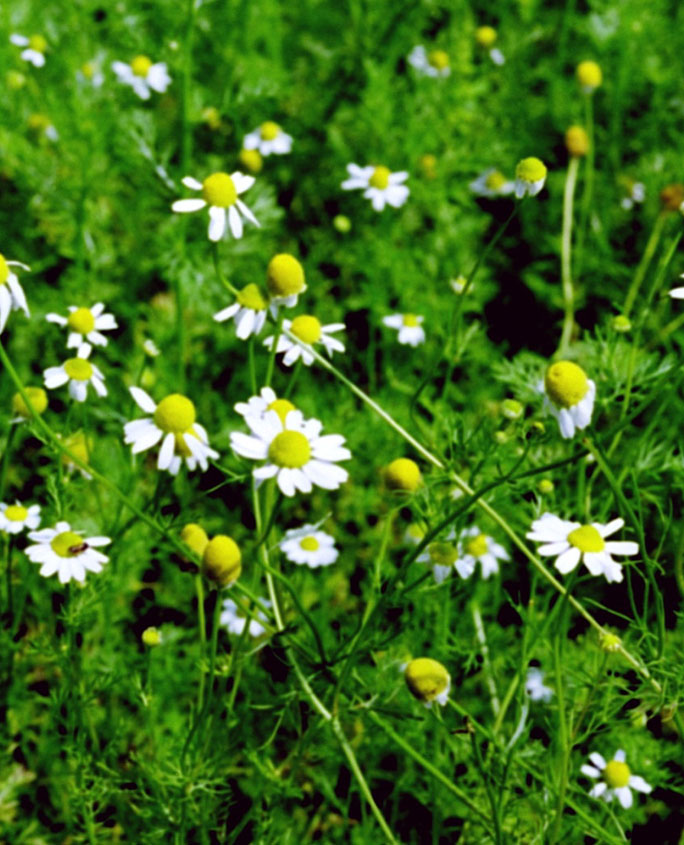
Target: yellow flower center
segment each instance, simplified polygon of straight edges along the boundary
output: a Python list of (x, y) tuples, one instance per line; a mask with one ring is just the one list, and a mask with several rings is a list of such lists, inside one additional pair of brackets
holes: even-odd
[(83, 76), (87, 79), (92, 79), (94, 75), (94, 67), (92, 63), (87, 62), (82, 65), (81, 72)]
[(498, 35), (496, 30), (490, 26), (481, 26), (476, 29), (475, 36), (477, 43), (484, 48), (489, 48), (496, 42)]
[(156, 425), (166, 433), (181, 434), (191, 429), (196, 419), (196, 411), (193, 402), (181, 394), (171, 394), (161, 401), (154, 412), (153, 418)]
[(517, 165), (516, 170), (516, 178), (527, 183), (535, 183), (544, 179), (547, 174), (547, 168), (541, 160), (535, 157), (529, 157), (521, 160)]
[(10, 273), (10, 269), (4, 256), (0, 253), (0, 285), (5, 283), (8, 278)]
[(5, 515), (7, 519), (11, 521), (22, 522), (28, 517), (28, 510), (24, 507), (20, 505), (9, 505), (5, 510)]
[(385, 469), (384, 474), (385, 482), (388, 488), (392, 490), (413, 493), (420, 487), (422, 480), (420, 469), (416, 463), (412, 460), (407, 458), (398, 458), (391, 462)]
[(504, 175), (499, 170), (495, 170), (489, 173), (485, 181), (486, 187), (491, 190), (496, 191), (500, 190), (504, 185), (506, 180)]
[(605, 547), (605, 542), (595, 527), (591, 525), (584, 525), (579, 528), (575, 529), (568, 534), (567, 539), (569, 543), (583, 552), (595, 553), (603, 551)]
[(431, 562), (434, 564), (444, 566), (452, 566), (458, 558), (458, 553), (457, 549), (453, 544), (441, 542), (436, 542), (429, 545), (428, 550)]
[(84, 542), (82, 537), (72, 531), (67, 531), (59, 534), (53, 538), (50, 544), (53, 551), (58, 555), (65, 558), (74, 557), (86, 550), (87, 546)]
[(486, 553), (488, 549), (487, 537), (483, 534), (476, 535), (478, 536), (470, 538), (465, 542), (464, 546), (466, 553), (471, 555), (476, 558), (480, 557)]
[(304, 537), (300, 542), (300, 546), (303, 550), (308, 551), (315, 551), (319, 549), (320, 545), (316, 538), (312, 536)]
[(316, 317), (308, 315), (300, 315), (293, 320), (290, 329), (293, 334), (305, 343), (312, 344), (320, 340), (321, 334), (321, 325)]
[(403, 316), (403, 325), (406, 327), (417, 327), (419, 324), (417, 316), (413, 314), (407, 314)]
[(146, 77), (153, 63), (147, 56), (141, 55), (137, 55), (132, 61), (130, 66), (133, 74), (142, 78)]
[(445, 667), (440, 663), (430, 658), (420, 658), (410, 661), (405, 670), (405, 679), (412, 694), (420, 700), (429, 702), (448, 689), (450, 681), (449, 675)]
[(263, 140), (268, 141), (275, 139), (281, 131), (279, 125), (271, 121), (265, 121), (260, 128), (260, 135)]
[(46, 52), (47, 46), (47, 41), (44, 36), (40, 35), (32, 35), (29, 39), (29, 48), (37, 52), (42, 53)]
[(548, 396), (555, 405), (567, 408), (573, 407), (585, 397), (589, 389), (588, 380), (584, 370), (575, 363), (567, 361), (561, 361), (550, 365), (545, 374), (545, 389)]
[(603, 771), (603, 777), (606, 782), (611, 788), (615, 789), (627, 786), (629, 782), (631, 774), (630, 770), (627, 764), (616, 760), (609, 761)]
[(263, 164), (263, 160), (261, 155), (257, 149), (250, 150), (242, 149), (239, 154), (239, 160), (251, 173), (257, 173), (261, 171)]
[(267, 270), (267, 284), (269, 292), (276, 297), (287, 297), (302, 292), (306, 287), (303, 267), (298, 260), (289, 254), (277, 254), (270, 260)]
[(85, 359), (76, 357), (67, 360), (64, 364), (64, 369), (70, 379), (78, 381), (87, 381), (92, 377), (93, 371), (92, 365)]
[(95, 320), (89, 308), (81, 307), (72, 312), (68, 317), (67, 324), (72, 330), (81, 334), (86, 335), (95, 329)]
[(370, 178), (369, 183), (372, 187), (383, 190), (387, 188), (389, 184), (389, 180), (391, 173), (387, 167), (383, 166), (376, 166)]
[(241, 573), (241, 551), (233, 539), (225, 535), (217, 535), (210, 540), (206, 546), (203, 553), (202, 569), (206, 577), (213, 581), (217, 582), (219, 586), (225, 586), (235, 581)]
[(270, 445), (268, 454), (271, 461), (278, 466), (286, 468), (299, 468), (303, 466), (309, 461), (311, 454), (310, 444), (305, 435), (299, 432), (287, 430), (280, 433), (274, 438)]
[(251, 282), (240, 291), (239, 291), (236, 298), (239, 304), (244, 307), (256, 311), (261, 311), (267, 309), (267, 303), (258, 286)]
[(433, 50), (428, 55), (428, 61), (431, 66), (439, 70), (442, 70), (449, 67), (449, 56), (444, 50)]
[(576, 72), (577, 78), (581, 86), (585, 88), (595, 89), (601, 85), (602, 81), (602, 72), (600, 66), (596, 63), (592, 61), (583, 61), (577, 67)]
[[(46, 410), (48, 403), (48, 399), (46, 391), (42, 388), (38, 387), (28, 386), (25, 391), (33, 408), (38, 414), (42, 414)], [(31, 414), (21, 394), (15, 393), (12, 398), (12, 413), (28, 418), (32, 415)]]
[(267, 410), (271, 410), (275, 411), (280, 419), (284, 424), (288, 413), (291, 411), (296, 409), (294, 405), (287, 399), (276, 399), (267, 406)]
[(234, 183), (230, 175), (222, 172), (218, 172), (211, 175), (204, 180), (202, 192), (203, 197), (210, 206), (225, 208), (233, 205), (237, 199), (237, 191)]

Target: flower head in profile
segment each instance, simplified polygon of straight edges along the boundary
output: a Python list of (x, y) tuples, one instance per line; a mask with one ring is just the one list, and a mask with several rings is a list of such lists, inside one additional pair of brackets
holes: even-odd
[(600, 66), (594, 61), (587, 60), (579, 63), (576, 69), (576, 76), (582, 90), (586, 94), (592, 94), (602, 83), (602, 72)]
[(404, 677), (408, 688), (412, 695), (420, 701), (428, 708), (435, 702), (443, 706), (447, 705), (451, 684), (451, 678), (444, 665), (431, 658), (423, 657), (411, 660), (404, 668)]
[(220, 172), (213, 173), (202, 182), (188, 175), (182, 179), (183, 184), (192, 190), (202, 191), (202, 198), (176, 200), (172, 205), (172, 211), (179, 213), (189, 213), (208, 207), (210, 221), (208, 231), (208, 238), (214, 242), (221, 240), (229, 227), (234, 238), (241, 238), (243, 233), (243, 217), (258, 227), (260, 225), (247, 205), (238, 197), (254, 185), (254, 178), (236, 171), (231, 174)]
[(423, 45), (417, 45), (411, 51), (408, 57), (408, 62), (422, 75), (433, 77), (446, 77), (450, 75), (451, 71), (449, 57), (445, 51), (440, 49), (435, 49), (427, 51)]
[[(250, 605), (250, 616), (249, 620), (242, 614), (235, 601), (227, 597), (222, 603), (222, 608), (219, 620), (219, 624), (225, 627), (231, 634), (241, 635), (248, 624), (248, 634), (254, 638), (261, 636), (266, 630), (262, 623), (268, 623), (268, 619), (265, 613), (258, 607)], [(271, 608), (271, 601), (261, 598), (260, 605), (267, 608)]]
[(507, 179), (502, 172), (495, 168), (489, 168), (482, 173), (473, 181), (469, 185), (470, 191), (476, 196), (488, 198), (494, 198), (509, 195), (515, 191), (515, 183)]
[(605, 539), (623, 527), (625, 521), (619, 517), (606, 524), (597, 523), (583, 524), (565, 520), (546, 511), (541, 517), (533, 522), (526, 538), (542, 543), (537, 552), (543, 556), (556, 556), (555, 567), (561, 574), (566, 574), (575, 569), (581, 559), (591, 574), (595, 576), (604, 575), (608, 582), (619, 582), (623, 580), (622, 566), (613, 560), (612, 554), (630, 556), (638, 554), (639, 550), (637, 543), (629, 541), (606, 541)]
[(408, 178), (408, 172), (404, 171), (393, 173), (386, 167), (382, 165), (361, 167), (352, 163), (347, 165), (347, 170), (350, 178), (344, 181), (341, 186), (343, 190), (349, 190), (360, 189), (364, 190), (364, 197), (370, 200), (375, 211), (379, 212), (383, 210), (387, 204), (393, 207), (399, 207), (405, 203), (409, 195), (409, 188), (402, 183)]
[(335, 546), (335, 541), (334, 537), (320, 530), (317, 525), (306, 524), (298, 528), (287, 531), (279, 544), (280, 549), (288, 560), (296, 564), (302, 564), (314, 568), (330, 565), (336, 561), (339, 553)]
[(242, 558), (240, 548), (232, 538), (226, 535), (216, 535), (206, 543), (203, 551), (201, 569), (203, 575), (219, 589), (231, 586), (240, 576), (242, 569)]
[(409, 345), (415, 347), (425, 342), (425, 332), (421, 325), (425, 317), (413, 314), (393, 314), (384, 317), (382, 321), (385, 326), (394, 329), (398, 331), (398, 343), (405, 345)]
[(35, 505), (25, 506), (18, 500), (13, 504), (0, 503), (0, 532), (4, 532), (10, 534), (17, 534), (27, 529), (33, 530), (37, 528), (40, 523), (40, 505)]
[(581, 772), (588, 777), (599, 781), (590, 790), (590, 796), (602, 799), (607, 802), (611, 802), (615, 796), (623, 808), (627, 809), (631, 807), (633, 802), (632, 789), (647, 794), (651, 792), (652, 788), (641, 776), (633, 775), (626, 762), (626, 753), (620, 749), (615, 752), (613, 759), (607, 763), (603, 756), (595, 751), (589, 755), (590, 764), (581, 765)]
[(87, 388), (90, 383), (100, 397), (107, 395), (107, 391), (104, 381), (104, 376), (97, 366), (88, 360), (92, 349), (89, 343), (84, 343), (79, 346), (75, 357), (69, 358), (60, 366), (47, 368), (44, 372), (44, 384), (49, 390), (68, 384), (69, 395), (76, 401), (83, 402), (87, 399)]
[(8, 261), (0, 252), (0, 332), (3, 331), (11, 311), (19, 309), (23, 310), (26, 316), (30, 317), (29, 311), (25, 295), (16, 275), (12, 268), (17, 266), (29, 272), (29, 267), (20, 262), (14, 261)]
[[(291, 321), (286, 318), (283, 322), (283, 330), (290, 332), (297, 338), (297, 342), (282, 334), (277, 339), (276, 354), (284, 353), (283, 364), (289, 367), (301, 358), (304, 365), (311, 366), (315, 359), (307, 347), (312, 347), (318, 344), (322, 345), (328, 355), (332, 356), (332, 352), (344, 352), (345, 348), (343, 343), (330, 335), (345, 329), (345, 323), (335, 323), (322, 325), (318, 319), (311, 315), (300, 315)], [(274, 336), (269, 336), (264, 341), (264, 345), (271, 350), (275, 339)]]
[(49, 577), (57, 573), (60, 582), (64, 584), (73, 579), (81, 582), (85, 580), (86, 570), (97, 573), (102, 571), (102, 564), (108, 562), (108, 557), (96, 549), (109, 544), (111, 539), (103, 536), (83, 537), (81, 532), (75, 532), (67, 522), (61, 521), (55, 527), (31, 532), (28, 536), (35, 544), (26, 548), (25, 553), (32, 562), (41, 564), (40, 574), (45, 577)]
[(255, 417), (245, 418), (252, 433), (231, 432), (231, 446), (237, 455), (264, 463), (252, 472), (257, 483), (275, 477), (282, 493), (290, 498), (298, 490), (304, 493), (311, 493), (314, 486), (329, 490), (336, 489), (349, 478), (347, 471), (337, 466), (337, 462), (351, 459), (351, 452), (344, 446), (345, 438), (337, 434), (321, 436), (322, 423), (315, 419), (305, 420), (300, 410), (290, 410), (283, 420), (275, 410), (269, 410), (260, 418)]
[(20, 55), (23, 60), (30, 63), (35, 67), (42, 67), (45, 63), (45, 56), (48, 46), (47, 40), (41, 34), (35, 34), (28, 37), (23, 35), (14, 33), (10, 37), (11, 44), (25, 48)]
[(584, 370), (578, 365), (569, 361), (560, 361), (550, 365), (547, 369), (543, 383), (538, 384), (538, 389), (545, 394), (544, 409), (558, 420), (561, 436), (566, 439), (572, 438), (577, 430), (582, 430), (590, 424), (595, 400), (596, 388), (594, 381), (588, 378)]
[(533, 157), (528, 157), (519, 161), (516, 167), (515, 176), (515, 191), (516, 197), (521, 198), (528, 194), (531, 196), (535, 196), (543, 189), (548, 171), (544, 164), (539, 158)]
[(382, 473), (384, 482), (388, 490), (400, 495), (412, 494), (419, 490), (423, 483), (422, 475), (418, 464), (413, 460), (408, 458), (400, 457), (393, 460), (384, 468)]
[(565, 138), (565, 143), (568, 153), (573, 157), (582, 157), (588, 154), (590, 144), (590, 140), (587, 132), (582, 126), (574, 125), (566, 129)]
[(148, 100), (152, 91), (159, 93), (164, 93), (172, 81), (168, 73), (166, 63), (153, 63), (151, 59), (144, 55), (138, 55), (129, 64), (119, 61), (114, 61), (111, 66), (119, 81), (130, 86), (141, 99)]
[(103, 313), (105, 307), (103, 303), (96, 303), (92, 308), (72, 306), (68, 308), (69, 313), (67, 317), (54, 313), (48, 313), (45, 319), (68, 329), (67, 348), (78, 348), (86, 340), (91, 344), (98, 346), (107, 346), (108, 340), (101, 332), (117, 329), (117, 324), (113, 315), (108, 313)]
[(548, 702), (553, 697), (554, 693), (552, 689), (544, 684), (544, 672), (535, 667), (528, 668), (525, 684), (525, 692), (532, 701), (539, 701)]
[(213, 319), (218, 322), (234, 319), (236, 330), (236, 334), (239, 339), (246, 340), (252, 335), (257, 335), (263, 329), (268, 313), (268, 301), (258, 286), (254, 283), (250, 283), (236, 293), (236, 302), (215, 314)]
[(257, 148), (248, 150), (243, 148), (239, 153), (238, 158), (241, 165), (252, 174), (258, 174), (263, 168), (263, 159)]
[(266, 157), (272, 154), (276, 154), (280, 155), (290, 153), (293, 140), (291, 136), (284, 132), (280, 126), (276, 123), (271, 121), (266, 121), (245, 137), (243, 144), (244, 150), (257, 150), (261, 156)]
[(286, 307), (294, 307), (297, 303), (299, 294), (303, 293), (307, 288), (303, 266), (295, 257), (287, 253), (279, 253), (270, 259), (267, 269), (267, 286), (272, 302), (276, 305), (282, 305)]
[(137, 387), (129, 387), (130, 392), (137, 405), (150, 416), (129, 422), (124, 427), (124, 443), (133, 445), (132, 454), (138, 453), (151, 448), (161, 441), (157, 464), (158, 470), (167, 470), (173, 475), (177, 475), (183, 459), (191, 472), (199, 465), (204, 472), (208, 469), (208, 458), (219, 458), (218, 452), (210, 448), (206, 430), (196, 421), (196, 410), (192, 401), (181, 394), (169, 394), (157, 404), (146, 392)]

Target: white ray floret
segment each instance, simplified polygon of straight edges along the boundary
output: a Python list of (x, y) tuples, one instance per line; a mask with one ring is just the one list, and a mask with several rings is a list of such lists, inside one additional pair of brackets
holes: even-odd
[(449, 76), (451, 72), (448, 55), (444, 50), (435, 49), (428, 52), (423, 45), (417, 45), (411, 51), (408, 56), (408, 61), (420, 74), (436, 78)]
[(148, 100), (152, 91), (159, 93), (164, 93), (172, 81), (168, 73), (167, 66), (164, 62), (153, 63), (147, 56), (139, 55), (134, 58), (129, 65), (120, 61), (114, 61), (111, 66), (119, 81), (130, 86), (141, 99)]
[(21, 262), (9, 261), (0, 253), (0, 333), (4, 330), (8, 317), (12, 310), (21, 309), (28, 318), (30, 316), (25, 294), (12, 267), (20, 267), (26, 271), (30, 271), (29, 267)]
[(335, 546), (335, 538), (319, 529), (316, 525), (306, 524), (298, 528), (287, 531), (279, 544), (281, 550), (288, 560), (297, 564), (303, 564), (313, 568), (330, 565), (336, 561), (339, 553)]
[(35, 67), (43, 67), (45, 63), (45, 55), (48, 45), (44, 36), (37, 34), (29, 37), (15, 33), (9, 36), (12, 44), (25, 48), (20, 55), (23, 60), (30, 63)]
[[(237, 292), (236, 302), (213, 315), (216, 322), (223, 322), (230, 319), (234, 319), (237, 337), (245, 341), (252, 335), (259, 334), (265, 323), (269, 309), (269, 304), (257, 285), (252, 283)], [(271, 306), (271, 312), (277, 314), (277, 306)]]
[[(222, 608), (219, 621), (220, 625), (226, 627), (229, 632), (238, 635), (242, 634), (247, 623), (247, 619), (242, 613), (235, 602), (229, 598), (225, 598), (222, 603)], [(265, 628), (261, 623), (267, 623), (268, 619), (262, 610), (257, 607), (252, 607), (253, 618), (249, 618), (248, 628), (248, 632), (251, 637), (258, 637), (265, 633)], [(270, 609), (272, 603), (268, 600), (263, 598), (259, 600), (261, 605)]]
[(536, 667), (529, 668), (526, 676), (525, 689), (526, 693), (532, 701), (541, 701), (548, 702), (553, 697), (554, 693), (552, 689), (544, 684), (544, 672)]
[(257, 150), (262, 156), (266, 157), (272, 154), (282, 155), (290, 153), (293, 141), (292, 136), (284, 132), (279, 125), (271, 121), (266, 121), (253, 131), (246, 136), (243, 143), (243, 148), (247, 150)]
[(384, 317), (382, 321), (385, 326), (394, 329), (398, 331), (398, 343), (405, 345), (409, 345), (415, 347), (425, 342), (425, 330), (421, 327), (425, 317), (413, 314), (393, 314)]

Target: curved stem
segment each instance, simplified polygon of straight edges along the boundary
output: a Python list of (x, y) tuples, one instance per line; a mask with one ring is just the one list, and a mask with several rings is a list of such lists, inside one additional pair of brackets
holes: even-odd
[(652, 231), (646, 246), (642, 257), (628, 291), (623, 309), (624, 316), (628, 316), (636, 298), (651, 261), (655, 253), (665, 225), (668, 215), (667, 210), (662, 210), (657, 217)]
[(564, 307), (564, 319), (562, 333), (558, 351), (559, 356), (563, 357), (567, 355), (574, 326), (574, 294), (572, 278), (571, 259), (572, 232), (573, 220), (573, 204), (579, 164), (579, 157), (572, 156), (568, 166), (564, 192), (562, 227), (561, 258), (561, 272)]

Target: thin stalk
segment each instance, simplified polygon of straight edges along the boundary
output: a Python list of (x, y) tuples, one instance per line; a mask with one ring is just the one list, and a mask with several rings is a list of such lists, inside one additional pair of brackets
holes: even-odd
[(584, 262), (585, 254), (584, 250), (590, 224), (591, 212), (593, 200), (593, 191), (595, 168), (594, 120), (593, 109), (593, 94), (585, 94), (584, 99), (585, 124), (588, 140), (588, 148), (585, 161), (584, 178), (584, 185), (580, 223), (578, 233), (576, 254), (577, 258), (577, 271), (579, 275)]
[(11, 452), (17, 426), (14, 424), (10, 423), (5, 444), (5, 446), (0, 467), (0, 501), (4, 498), (5, 485), (6, 481), (6, 476)]
[(195, 577), (195, 583), (197, 599), (198, 613), (198, 629), (200, 645), (200, 677), (198, 689), (197, 708), (198, 715), (202, 711), (204, 702), (204, 690), (205, 686), (204, 669), (204, 660), (206, 652), (206, 624), (204, 604), (204, 592), (202, 575), (198, 573)]
[(197, 0), (188, 0), (186, 14), (186, 27), (185, 32), (182, 83), (181, 141), (181, 169), (184, 176), (188, 175), (192, 148), (192, 139), (190, 117), (190, 107), (192, 72), (192, 53), (196, 6)]
[(568, 352), (574, 326), (574, 293), (572, 277), (571, 255), (572, 243), (573, 209), (574, 196), (580, 160), (578, 156), (572, 156), (569, 162), (565, 184), (563, 205), (561, 253), (561, 272), (564, 309), (564, 318), (561, 338), (558, 351), (559, 357), (565, 357)]
[(652, 259), (655, 253), (666, 223), (668, 216), (668, 212), (662, 209), (657, 218), (641, 259), (634, 276), (628, 291), (623, 309), (623, 315), (628, 316), (633, 305)]
[(218, 279), (222, 286), (224, 286), (229, 292), (235, 296), (237, 296), (239, 292), (228, 280), (222, 270), (220, 265), (219, 248), (217, 242), (212, 242), (212, 256), (215, 272)]
[(282, 308), (279, 311), (277, 318), (275, 332), (274, 331), (272, 346), (270, 351), (265, 380), (265, 386), (270, 386), (273, 374), (277, 347), (279, 339), (283, 330), (284, 312)]
[(568, 741), (568, 735), (565, 710), (564, 693), (564, 676), (560, 650), (560, 634), (554, 638), (554, 666), (556, 685), (559, 733), (558, 738), (561, 754), (561, 762), (556, 812), (552, 832), (549, 839), (550, 845), (558, 841), (565, 802), (565, 795), (567, 787), (567, 776), (571, 745)]
[(495, 718), (497, 717), (500, 709), (500, 704), (490, 659), (488, 646), (485, 632), (479, 607), (476, 602), (471, 602), (471, 610), (474, 625), (483, 660), (484, 673), (490, 697), (491, 707)]

